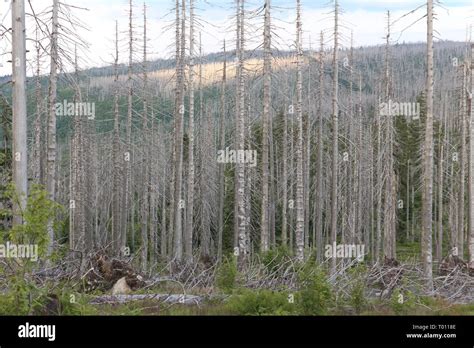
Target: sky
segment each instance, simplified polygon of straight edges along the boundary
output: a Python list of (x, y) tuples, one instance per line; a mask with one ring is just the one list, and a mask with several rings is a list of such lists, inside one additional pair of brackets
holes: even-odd
[[(350, 46), (351, 31), (354, 37), (354, 47), (383, 44), (386, 27), (386, 11), (390, 10), (393, 24), (392, 31), (392, 42), (419, 42), (426, 41), (426, 21), (420, 19), (426, 11), (424, 7), (413, 14), (398, 20), (405, 14), (424, 4), (424, 0), (339, 0), (342, 11), (341, 24), (342, 46)], [(87, 26), (89, 30), (79, 30), (80, 36), (87, 42), (89, 47), (85, 52), (81, 52), (81, 68), (110, 65), (113, 60), (115, 20), (119, 22), (120, 40), (120, 61), (125, 62), (128, 56), (126, 35), (128, 24), (128, 0), (64, 0), (67, 4), (87, 8), (89, 11), (73, 10), (77, 17)], [(204, 54), (221, 51), (224, 38), (231, 48), (235, 43), (235, 34), (233, 28), (234, 0), (195, 0), (199, 26), (196, 32), (202, 33), (202, 49)], [(174, 54), (174, 29), (172, 25), (174, 17), (173, 9), (175, 0), (147, 0), (148, 34), (149, 58), (172, 58)], [(437, 20), (435, 24), (438, 40), (449, 40), (462, 41), (466, 40), (468, 26), (474, 24), (474, 0), (445, 0), (436, 8)], [(326, 38), (325, 46), (330, 47), (333, 26), (331, 0), (302, 0), (304, 41), (305, 47), (319, 47), (320, 32), (324, 31)], [(295, 38), (295, 0), (273, 0), (274, 47), (283, 50), (291, 49)], [(251, 20), (247, 34), (249, 40), (247, 48), (257, 48), (261, 43), (261, 32), (262, 18)], [(140, 49), (143, 26), (143, 1), (134, 1), (134, 17), (137, 50)], [(3, 25), (9, 27), (11, 19), (10, 0), (0, 0), (0, 17)], [(10, 74), (11, 69), (9, 54), (0, 54), (0, 75)], [(31, 0), (36, 12), (51, 5), (52, 0)], [(262, 6), (264, 0), (247, 0), (247, 9), (253, 11)], [(0, 53), (10, 52), (10, 41), (2, 37), (0, 43)], [(30, 18), (27, 22), (27, 34), (33, 36), (34, 31), (34, 21)], [(34, 49), (30, 40), (27, 46), (30, 51), (27, 58), (32, 61)], [(137, 52), (137, 60), (142, 59)], [(30, 62), (29, 71), (33, 68)]]

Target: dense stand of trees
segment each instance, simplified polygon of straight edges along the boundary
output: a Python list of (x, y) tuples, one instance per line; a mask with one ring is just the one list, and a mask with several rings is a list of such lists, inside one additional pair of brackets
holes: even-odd
[[(304, 49), (302, 3), (295, 0), (296, 20), (294, 49), (286, 53), (279, 52), (274, 44), (278, 35), (271, 0), (264, 0), (258, 9), (248, 8), (245, 0), (235, 0), (233, 51), (224, 41), (222, 55), (202, 56), (201, 27), (194, 0), (175, 0), (175, 63), (157, 72), (149, 58), (149, 35), (147, 31), (147, 5), (142, 4), (142, 35), (137, 32), (136, 4), (130, 0), (128, 6), (126, 70), (120, 65), (120, 25), (116, 22), (114, 62), (104, 78), (82, 72), (77, 50), (85, 46), (78, 37), (71, 38), (66, 46), (61, 45), (77, 23), (68, 15), (72, 9), (56, 0), (52, 1), (50, 21), (36, 21), (35, 78), (26, 82), (25, 11), (23, 0), (12, 1), (12, 47), (11, 108), (7, 88), (0, 101), (4, 150), (12, 160), (1, 157), (6, 169), (9, 162), (18, 199), (13, 199), (13, 220), (3, 218), (3, 228), (22, 223), (29, 181), (44, 185), (51, 199), (65, 206), (62, 230), (48, 223), (49, 253), (68, 241), (71, 253), (86, 253), (101, 247), (115, 257), (138, 253), (142, 271), (153, 270), (162, 259), (189, 263), (235, 255), (242, 270), (252, 256), (283, 248), (301, 262), (313, 255), (318, 262), (328, 261), (331, 275), (347, 260), (325, 255), (326, 246), (340, 243), (365, 245), (365, 257), (380, 264), (398, 258), (397, 245), (421, 244), (419, 259), (423, 265), (427, 288), (433, 288), (433, 262), (451, 254), (468, 260), (474, 268), (474, 178), (473, 49), (464, 44), (434, 44), (434, 1), (426, 0), (427, 45), (401, 45), (392, 43), (391, 31), (396, 21), (388, 14), (385, 46), (355, 49), (352, 34), (350, 48), (341, 49), (341, 10), (338, 1), (334, 1), (334, 23), (330, 39), (321, 33), (319, 50)], [(64, 99), (76, 103), (95, 103), (96, 117), (80, 115), (59, 122), (55, 105)], [(262, 37), (257, 40), (247, 31), (257, 23), (263, 23)], [(46, 56), (49, 61), (49, 75), (39, 73)], [(218, 152), (233, 153), (219, 162)], [(27, 103), (32, 116), (27, 128)], [(13, 127), (6, 121), (13, 114)], [(2, 175), (2, 185), (11, 178)], [(66, 72), (66, 61), (74, 68)], [(388, 103), (389, 114), (381, 112)], [(255, 40), (259, 49), (252, 51)]]

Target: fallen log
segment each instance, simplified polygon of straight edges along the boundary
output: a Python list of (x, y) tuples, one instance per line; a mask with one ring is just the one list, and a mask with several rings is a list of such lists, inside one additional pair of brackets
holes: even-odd
[(94, 305), (107, 304), (122, 304), (135, 301), (154, 300), (166, 303), (173, 304), (196, 305), (200, 304), (204, 301), (204, 297), (193, 295), (171, 294), (173, 295), (165, 294), (122, 294), (118, 295), (108, 295), (98, 296), (91, 300), (90, 304)]

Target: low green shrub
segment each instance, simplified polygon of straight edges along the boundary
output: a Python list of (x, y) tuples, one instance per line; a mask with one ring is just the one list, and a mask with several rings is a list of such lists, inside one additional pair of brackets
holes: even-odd
[(255, 290), (243, 289), (236, 293), (228, 300), (226, 306), (228, 311), (232, 314), (248, 316), (255, 316), (288, 315), (294, 314), (295, 309), (295, 305), (289, 301), (289, 294), (285, 292), (275, 292), (268, 290)]
[(226, 257), (223, 261), (218, 270), (216, 278), (216, 283), (218, 288), (223, 292), (228, 294), (233, 292), (236, 286), (237, 274), (238, 276), (237, 262), (235, 257)]
[(408, 291), (402, 291), (398, 288), (394, 290), (390, 299), (390, 307), (396, 315), (406, 315), (414, 311), (416, 304), (416, 296), (412, 292)]
[(327, 315), (331, 306), (333, 303), (333, 295), (331, 286), (329, 283), (325, 273), (319, 268), (313, 265), (306, 264), (298, 273), (299, 291), (296, 295), (296, 302), (298, 309), (298, 313), (302, 315)]
[(359, 265), (349, 270), (349, 273), (351, 277), (351, 284), (349, 296), (349, 305), (354, 308), (357, 314), (360, 314), (363, 310), (367, 308), (368, 302), (365, 292), (366, 287), (365, 276), (367, 273), (367, 268), (363, 265)]

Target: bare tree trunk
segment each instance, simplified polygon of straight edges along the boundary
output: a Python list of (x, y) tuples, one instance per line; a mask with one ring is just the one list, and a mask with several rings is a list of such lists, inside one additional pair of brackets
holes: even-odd
[(190, 50), (189, 73), (189, 107), (188, 142), (188, 177), (187, 188), (188, 192), (187, 197), (186, 224), (185, 243), (185, 257), (188, 262), (192, 262), (193, 233), (194, 203), (194, 180), (195, 175), (194, 162), (194, 0), (190, 0)]
[(151, 115), (151, 131), (149, 144), (151, 151), (149, 151), (148, 157), (150, 162), (149, 165), (150, 194), (150, 244), (151, 248), (150, 253), (150, 265), (154, 267), (158, 253), (158, 218), (157, 214), (158, 188), (158, 172), (157, 174), (158, 163), (152, 160), (153, 156), (157, 151), (157, 147), (156, 142), (157, 138), (156, 125), (156, 121), (154, 116), (154, 112), (152, 110)]
[[(58, 61), (59, 59), (58, 49), (59, 11), (59, 0), (53, 0), (52, 17), (52, 25), (50, 49), (50, 66), (49, 91), (48, 100), (49, 104), (48, 123), (48, 135), (47, 168), (47, 189), (51, 200), (55, 200), (56, 196), (56, 154), (57, 150), (56, 143), (56, 113), (55, 106), (56, 102), (57, 86)], [(54, 240), (54, 232), (52, 222), (51, 220), (48, 224), (48, 233), (49, 241), (48, 256), (52, 252)]]
[(270, 195), (269, 214), (268, 218), (269, 222), (270, 244), (270, 248), (276, 248), (276, 225), (275, 206), (277, 201), (276, 186), (276, 181), (275, 150), (274, 138), (273, 125), (273, 115), (270, 119), (269, 132), (269, 154), (270, 164), (269, 168), (270, 172), (270, 184), (269, 189)]
[[(358, 93), (359, 97), (358, 110), (358, 116), (359, 120), (358, 129), (358, 146), (359, 148), (357, 154), (357, 172), (356, 179), (357, 183), (356, 187), (357, 197), (357, 203), (356, 235), (357, 243), (359, 244), (363, 243), (364, 239), (363, 229), (365, 228), (368, 229), (362, 219), (363, 211), (364, 190), (363, 183), (363, 179), (364, 161), (362, 153), (364, 147), (363, 138), (363, 126), (362, 103), (362, 75), (359, 71), (359, 88)], [(366, 244), (368, 249), (369, 244), (367, 239)], [(370, 203), (370, 207), (374, 206)]]
[(146, 271), (148, 267), (148, 254), (149, 238), (148, 234), (149, 226), (150, 198), (150, 183), (149, 162), (150, 160), (149, 145), (148, 106), (148, 89), (147, 40), (147, 9), (144, 3), (143, 8), (144, 29), (143, 34), (143, 95), (143, 132), (145, 148), (144, 150), (143, 169), (144, 179), (142, 183), (143, 189), (141, 207), (141, 270)]
[[(443, 138), (441, 138), (442, 132), (442, 124), (440, 121), (439, 132), (439, 142), (438, 175), (438, 222), (437, 231), (438, 235), (437, 240), (436, 257), (439, 263), (441, 263), (443, 256), (443, 238), (444, 230), (443, 226), (444, 206), (444, 151), (446, 143), (447, 129), (447, 122), (445, 121), (445, 130)], [(444, 114), (444, 120), (447, 120), (447, 112), (445, 109)], [(407, 227), (408, 230), (408, 224)]]
[(174, 239), (176, 209), (178, 197), (176, 197), (176, 178), (177, 172), (176, 170), (178, 161), (177, 154), (178, 143), (179, 139), (178, 134), (180, 119), (181, 99), (180, 95), (181, 89), (181, 73), (182, 75), (181, 66), (181, 31), (180, 8), (180, 4), (179, 0), (175, 0), (175, 12), (176, 16), (175, 21), (175, 65), (176, 63), (175, 72), (176, 76), (175, 93), (175, 101), (173, 139), (172, 162), (173, 163), (171, 177), (172, 179), (170, 187), (170, 211), (169, 226), (167, 244), (167, 249), (170, 256), (174, 253), (173, 243)]
[(324, 50), (324, 35), (321, 30), (320, 39), (320, 49), (319, 80), (319, 90), (318, 113), (319, 117), (318, 132), (318, 148), (317, 165), (316, 184), (315, 221), (315, 235), (312, 239), (316, 241), (317, 259), (319, 263), (322, 259), (322, 254), (323, 216), (323, 180), (324, 176), (323, 169), (324, 154), (323, 149), (323, 133), (324, 121), (323, 110), (324, 88), (324, 70), (325, 66), (324, 61), (325, 57)]
[[(126, 136), (126, 150), (124, 154), (125, 158), (124, 183), (123, 201), (122, 222), (122, 227), (120, 245), (119, 244), (120, 249), (124, 248), (126, 244), (129, 221), (130, 217), (134, 216), (131, 196), (132, 180), (131, 168), (132, 154), (131, 141), (132, 143), (132, 113), (133, 83), (132, 79), (133, 49), (133, 2), (130, 0), (129, 3), (129, 59), (128, 64), (127, 91), (127, 102), (128, 108), (127, 113)], [(132, 246), (134, 241), (134, 228), (133, 223), (130, 223), (132, 235)]]
[(183, 158), (183, 137), (184, 121), (185, 107), (184, 103), (185, 83), (185, 64), (186, 56), (185, 52), (186, 44), (186, 30), (185, 26), (186, 20), (186, 0), (182, 0), (181, 9), (181, 33), (178, 73), (178, 90), (177, 94), (178, 98), (177, 112), (175, 116), (176, 117), (175, 140), (175, 182), (174, 195), (175, 199), (174, 204), (174, 240), (173, 255), (176, 260), (181, 260), (183, 255), (183, 238), (182, 219), (184, 207), (184, 201), (182, 198)]
[(469, 258), (469, 267), (474, 270), (474, 101), (474, 55), (474, 44), (471, 44), (471, 66), (470, 70), (471, 74), (471, 81), (470, 104), (470, 121), (469, 152), (469, 220), (469, 240), (468, 244)]
[[(219, 200), (218, 223), (218, 249), (217, 254), (219, 262), (222, 260), (222, 256), (224, 224), (224, 214), (225, 192), (225, 164), (220, 164), (218, 173), (219, 179)], [(224, 150), (226, 142), (225, 126), (226, 124), (226, 96), (227, 70), (227, 65), (226, 44), (224, 40), (224, 57), (222, 81), (221, 85), (220, 106), (221, 116), (220, 114), (219, 150)]]
[[(388, 144), (388, 150), (385, 154), (385, 158), (384, 163), (386, 164), (387, 174), (387, 178), (385, 185), (384, 239), (384, 256), (389, 259), (396, 259), (396, 211), (397, 207), (396, 202), (396, 184), (394, 168), (393, 150), (394, 134), (392, 117), (390, 116), (385, 119), (386, 127), (386, 133), (385, 137)], [(392, 96), (391, 88), (390, 63), (390, 42), (391, 30), (390, 13), (388, 10), (387, 15), (387, 27), (385, 69), (385, 102), (389, 102)]]
[(295, 233), (296, 237), (296, 257), (298, 261), (303, 262), (304, 260), (304, 189), (303, 166), (303, 122), (302, 99), (302, 60), (303, 56), (302, 45), (302, 33), (301, 10), (301, 1), (297, 0), (297, 37), (296, 41), (297, 57), (297, 84), (296, 88), (297, 94), (296, 121), (298, 129), (297, 133), (296, 154), (297, 167), (296, 172), (297, 179), (296, 180), (296, 211), (296, 229)]
[(125, 160), (120, 153), (120, 125), (119, 102), (119, 82), (118, 61), (119, 57), (118, 40), (118, 23), (116, 20), (115, 37), (115, 50), (114, 73), (114, 129), (113, 142), (114, 164), (114, 168), (113, 179), (115, 190), (113, 190), (112, 205), (112, 254), (117, 255), (120, 251), (121, 242), (123, 233), (122, 230), (124, 226), (122, 224), (122, 213), (121, 190), (118, 188), (122, 187), (121, 183), (122, 169), (122, 162)]
[[(72, 140), (71, 149), (72, 154), (71, 158), (72, 170), (70, 174), (70, 185), (71, 189), (70, 196), (70, 214), (73, 218), (73, 223), (70, 227), (71, 232), (70, 239), (70, 245), (71, 249), (78, 251), (82, 253), (86, 252), (86, 235), (85, 204), (84, 205), (85, 194), (84, 149), (84, 122), (81, 115), (74, 115), (74, 132)], [(77, 57), (77, 49), (75, 55), (75, 72), (74, 76), (75, 80), (75, 89), (74, 103), (82, 103), (82, 95), (80, 86)], [(81, 268), (85, 266), (83, 262)]]
[(204, 112), (201, 108), (202, 119), (204, 124), (201, 127), (203, 132), (202, 147), (202, 159), (201, 188), (201, 205), (202, 207), (201, 212), (202, 216), (201, 219), (202, 223), (201, 246), (201, 251), (202, 255), (209, 256), (211, 255), (211, 216), (212, 212), (211, 207), (211, 194), (210, 196), (212, 178), (211, 167), (212, 156), (214, 143), (212, 130), (213, 128), (213, 124), (211, 116), (211, 111), (207, 105)]
[[(237, 0), (237, 58), (238, 62), (237, 69), (237, 98), (236, 119), (237, 139), (236, 144), (239, 150), (243, 150), (245, 147), (245, 92), (244, 66), (245, 38), (244, 36), (245, 28), (245, 0)], [(248, 254), (247, 225), (247, 210), (245, 202), (246, 195), (245, 194), (246, 172), (244, 163), (237, 163), (236, 170), (237, 176), (235, 193), (236, 195), (237, 230), (238, 242), (238, 261), (240, 268), (244, 267), (247, 261)]]
[(28, 176), (27, 167), (27, 120), (26, 97), (26, 56), (25, 15), (24, 0), (16, 0), (12, 2), (12, 68), (12, 89), (13, 105), (12, 109), (13, 117), (13, 149), (13, 181), (15, 185), (15, 192), (17, 196), (13, 201), (13, 226), (24, 224), (22, 211), (26, 208), (27, 192), (27, 180)]
[(381, 117), (378, 113), (377, 118), (377, 156), (375, 160), (376, 162), (376, 185), (375, 189), (376, 199), (376, 235), (375, 256), (376, 260), (380, 261), (381, 250), (382, 234), (382, 192), (384, 181), (382, 175), (382, 160), (383, 152), (381, 147), (382, 141), (382, 126)]
[(354, 221), (355, 214), (353, 185), (354, 183), (353, 166), (354, 156), (353, 135), (354, 113), (353, 83), (353, 68), (354, 64), (353, 51), (353, 33), (351, 30), (351, 45), (349, 53), (349, 104), (348, 127), (347, 135), (348, 147), (348, 160), (346, 163), (346, 207), (348, 239), (347, 239), (350, 244), (354, 243), (355, 236)]
[(282, 185), (283, 189), (282, 202), (282, 229), (281, 242), (284, 247), (288, 246), (287, 245), (288, 239), (288, 214), (287, 210), (288, 206), (288, 112), (286, 109), (283, 114), (284, 123), (284, 127), (282, 141), (282, 154), (283, 158), (282, 173)]
[(421, 244), (424, 273), (426, 280), (426, 286), (430, 291), (433, 287), (432, 260), (432, 214), (433, 192), (433, 88), (434, 86), (433, 73), (433, 0), (427, 0), (427, 69), (426, 92), (426, 130), (423, 151), (423, 174), (422, 197), (422, 246)]
[[(311, 164), (311, 138), (313, 126), (313, 111), (311, 98), (313, 97), (312, 88), (311, 63), (308, 64), (307, 79), (307, 112), (303, 114), (304, 137), (303, 138), (303, 166), (304, 198), (304, 245), (305, 249), (310, 247), (309, 229), (311, 217), (310, 208), (310, 190), (311, 182), (310, 178)], [(309, 54), (312, 54), (311, 35), (309, 38)]]
[(464, 239), (465, 235), (464, 233), (465, 221), (464, 217), (465, 213), (465, 180), (466, 158), (467, 157), (466, 150), (466, 117), (467, 113), (466, 106), (466, 94), (467, 86), (466, 82), (467, 74), (467, 68), (465, 63), (462, 67), (463, 71), (462, 79), (461, 100), (460, 120), (461, 126), (461, 139), (460, 174), (460, 186), (458, 202), (459, 206), (458, 211), (459, 212), (458, 219), (458, 253), (461, 258), (464, 258)]
[(38, 27), (36, 30), (36, 41), (35, 45), (36, 55), (35, 90), (35, 98), (36, 110), (34, 124), (34, 139), (33, 152), (31, 157), (32, 159), (32, 175), (35, 183), (40, 184), (44, 184), (44, 178), (43, 167), (44, 163), (43, 158), (42, 144), (43, 136), (42, 115), (43, 115), (42, 92), (40, 70), (40, 54), (41, 46), (39, 42), (38, 31)]
[(270, 107), (271, 101), (271, 72), (272, 68), (271, 55), (271, 0), (265, 0), (264, 39), (264, 66), (263, 77), (264, 81), (263, 94), (263, 121), (262, 144), (262, 191), (261, 214), (261, 240), (260, 251), (265, 252), (269, 250), (269, 176), (269, 128), (271, 113)]
[[(333, 82), (332, 109), (333, 131), (332, 156), (331, 204), (331, 228), (330, 243), (333, 244), (337, 242), (337, 229), (338, 195), (337, 197), (338, 189), (339, 154), (338, 145), (339, 129), (338, 118), (339, 114), (338, 97), (338, 81), (339, 77), (338, 58), (338, 50), (339, 14), (339, 5), (338, 0), (335, 0), (335, 15), (334, 36), (333, 59)], [(330, 269), (332, 275), (336, 273), (336, 266), (337, 264), (335, 255), (332, 255)]]
[[(407, 204), (406, 211), (406, 241), (407, 243), (410, 239), (410, 206), (410, 198), (411, 170), (411, 162), (409, 158), (407, 161), (406, 182), (406, 206)], [(414, 207), (411, 208), (414, 209)]]
[[(166, 205), (167, 199), (167, 187), (165, 179), (168, 175), (166, 162), (162, 165), (163, 181), (163, 188), (161, 210), (162, 208), (161, 224), (160, 222), (161, 227), (160, 240), (160, 253), (162, 257), (166, 257), (168, 255), (169, 237), (167, 227), (167, 209), (166, 211), (167, 203)], [(158, 129), (164, 132), (165, 130), (164, 125)], [(172, 191), (173, 187), (174, 186), (170, 185), (170, 196)], [(173, 206), (170, 205), (171, 209), (169, 210), (173, 210)], [(172, 148), (172, 145), (169, 146)], [(171, 220), (170, 223), (171, 226)]]

